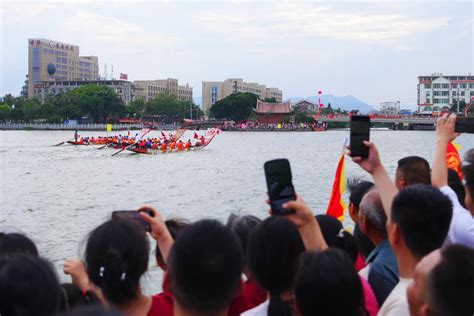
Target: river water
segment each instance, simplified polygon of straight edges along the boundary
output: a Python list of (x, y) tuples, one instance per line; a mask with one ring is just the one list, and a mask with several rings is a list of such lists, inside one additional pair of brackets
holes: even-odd
[[(72, 137), (72, 133), (65, 131), (0, 131), (0, 154), (1, 168), (0, 191), (0, 231), (21, 231), (31, 237), (38, 246), (40, 254), (53, 262), (62, 281), (69, 280), (62, 272), (62, 264), (67, 257), (82, 256), (87, 233), (109, 217), (112, 211), (135, 209), (144, 204), (150, 204), (161, 210), (164, 218), (178, 217), (193, 220), (210, 217), (225, 221), (230, 214), (252, 214), (262, 218), (267, 217), (266, 188), (263, 167), (265, 160), (280, 158), (289, 158), (292, 170), (294, 186), (318, 214), (326, 210), (330, 195), (335, 171), (344, 141), (349, 131), (307, 132), (226, 132), (217, 136), (208, 147), (200, 151), (175, 154), (156, 155), (135, 155), (123, 152), (111, 158), (112, 149), (98, 150), (96, 146), (51, 146)], [(372, 131), (371, 136), (378, 146), (381, 153), (382, 160), (389, 172), (393, 176), (398, 159), (408, 155), (424, 156), (431, 163), (434, 150), (434, 131)], [(148, 293), (160, 292), (162, 273), (150, 259), (150, 269), (142, 283)], [(346, 159), (346, 177), (368, 177), (357, 165)], [(462, 135), (456, 140), (462, 147), (461, 154), (474, 146), (474, 136)], [(83, 136), (97, 136), (98, 132), (82, 132)], [(193, 132), (188, 131), (183, 139), (192, 138)], [(346, 216), (345, 224), (350, 227), (350, 218)], [(159, 132), (153, 130), (152, 135), (159, 136)]]

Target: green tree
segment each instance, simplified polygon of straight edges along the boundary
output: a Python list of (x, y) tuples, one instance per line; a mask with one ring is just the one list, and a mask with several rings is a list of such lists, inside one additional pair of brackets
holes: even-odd
[(10, 94), (5, 94), (5, 96), (3, 98), (3, 102), (8, 105), (11, 106), (14, 104), (16, 98), (14, 97)]
[(235, 121), (239, 121), (248, 119), (253, 110), (256, 106), (257, 100), (257, 96), (254, 94), (246, 92), (244, 93), (238, 92), (230, 95), (217, 102), (212, 106), (210, 110), (216, 119), (230, 119)]
[(9, 119), (11, 115), (12, 111), (12, 109), (10, 105), (6, 104), (0, 104), (0, 119), (1, 121), (5, 121)]
[(129, 117), (135, 117), (139, 118), (142, 117), (145, 112), (146, 108), (146, 103), (144, 99), (141, 98), (136, 100), (131, 101), (129, 105), (127, 106), (126, 107), (126, 113), (127, 113)]
[[(466, 105), (466, 104), (465, 100), (460, 100), (459, 103), (459, 113), (463, 113), (465, 109)], [(458, 108), (458, 104), (457, 102), (453, 102), (453, 104), (451, 104), (450, 109), (451, 112), (457, 113)]]
[(85, 85), (70, 91), (65, 94), (65, 97), (69, 103), (79, 106), (81, 115), (92, 118), (94, 122), (105, 122), (109, 116), (121, 116), (125, 114), (125, 107), (122, 101), (115, 91), (113, 91), (109, 86)]
[(27, 121), (38, 118), (40, 115), (40, 105), (41, 105), (39, 100), (35, 98), (31, 98), (33, 99), (29, 99), (22, 105), (22, 110), (24, 117)]
[(266, 98), (265, 97), (264, 102), (271, 103), (278, 103), (276, 99), (273, 97), (271, 98)]

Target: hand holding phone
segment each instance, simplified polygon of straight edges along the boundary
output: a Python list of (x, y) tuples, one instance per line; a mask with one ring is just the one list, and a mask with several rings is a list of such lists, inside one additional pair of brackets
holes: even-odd
[(369, 141), (370, 137), (370, 116), (353, 115), (351, 116), (350, 131), (350, 149), (352, 157), (358, 157), (367, 158), (369, 154), (369, 149), (364, 143), (364, 141)]
[(282, 205), (291, 200), (296, 200), (296, 196), (292, 181), (292, 176), (289, 161), (286, 159), (277, 159), (275, 160), (267, 161), (264, 165), (267, 186), (270, 203), (272, 214), (277, 215), (282, 215), (292, 213), (294, 212), (289, 209), (285, 209)]
[(455, 129), (454, 129), (456, 133), (474, 133), (474, 117), (457, 117), (456, 120), (455, 125)]
[(129, 220), (137, 222), (139, 225), (143, 227), (145, 231), (150, 232), (151, 232), (151, 225), (140, 216), (140, 212), (144, 212), (153, 217), (154, 215), (153, 211), (148, 210), (144, 209), (146, 210), (133, 210), (113, 211), (112, 214), (112, 219), (116, 219)]

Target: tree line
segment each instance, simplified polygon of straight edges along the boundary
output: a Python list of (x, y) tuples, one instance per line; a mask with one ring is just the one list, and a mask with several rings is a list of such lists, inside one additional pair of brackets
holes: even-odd
[(43, 104), (36, 98), (27, 99), (23, 97), (14, 97), (9, 94), (5, 95), (0, 106), (0, 121), (6, 121), (27, 122), (38, 121), (54, 123), (60, 123), (67, 119), (79, 120), (84, 119), (97, 123), (102, 123), (112, 119), (127, 118), (147, 119), (157, 121), (179, 121), (185, 118), (190, 118), (192, 110), (193, 118), (204, 115), (199, 107), (192, 102), (178, 100), (175, 96), (165, 93), (159, 94), (156, 98), (146, 102), (141, 99), (135, 100), (126, 105), (111, 87), (92, 85), (85, 85), (64, 93), (48, 96)]

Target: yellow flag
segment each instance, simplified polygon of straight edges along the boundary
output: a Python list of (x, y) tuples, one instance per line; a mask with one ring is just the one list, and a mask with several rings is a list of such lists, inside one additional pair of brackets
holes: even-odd
[(106, 127), (107, 132), (111, 132), (112, 130), (112, 124), (107, 124)]
[(282, 127), (282, 125), (280, 122), (277, 127), (279, 129), (283, 128)]

